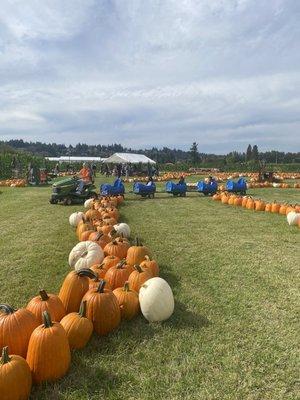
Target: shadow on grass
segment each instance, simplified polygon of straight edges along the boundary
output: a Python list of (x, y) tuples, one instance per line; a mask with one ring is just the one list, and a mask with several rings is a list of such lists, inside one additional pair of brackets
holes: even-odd
[(178, 277), (167, 265), (161, 264), (159, 265), (160, 269), (160, 276), (167, 281), (172, 288), (179, 288), (181, 287), (181, 283), (179, 278)]
[(211, 322), (204, 316), (188, 310), (185, 304), (177, 301), (175, 301), (175, 306), (174, 313), (171, 318), (164, 323), (169, 326), (175, 329), (181, 330), (182, 329), (193, 328), (200, 329), (211, 325)]

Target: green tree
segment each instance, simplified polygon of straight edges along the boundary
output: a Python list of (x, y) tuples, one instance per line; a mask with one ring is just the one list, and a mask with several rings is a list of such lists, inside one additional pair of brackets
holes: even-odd
[(258, 146), (256, 145), (254, 145), (252, 149), (252, 159), (256, 161), (258, 161), (259, 157)]
[(252, 158), (252, 146), (249, 144), (246, 151), (246, 161), (250, 161)]
[(194, 141), (190, 149), (190, 154), (192, 163), (195, 164), (199, 161), (198, 144), (195, 142)]

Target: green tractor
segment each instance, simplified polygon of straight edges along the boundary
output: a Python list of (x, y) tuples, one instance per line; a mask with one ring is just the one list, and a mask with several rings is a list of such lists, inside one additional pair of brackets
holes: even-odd
[(78, 190), (80, 179), (75, 176), (70, 178), (62, 180), (53, 184), (52, 187), (52, 194), (50, 200), (50, 204), (56, 204), (61, 202), (65, 205), (77, 204), (82, 203), (86, 200), (90, 198), (97, 198), (97, 193), (94, 191), (96, 188), (93, 183), (88, 183), (84, 185), (83, 189), (79, 192)]

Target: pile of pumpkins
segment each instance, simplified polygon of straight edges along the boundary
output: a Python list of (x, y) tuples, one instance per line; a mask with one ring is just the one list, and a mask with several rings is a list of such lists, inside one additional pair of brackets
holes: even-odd
[(219, 192), (212, 196), (213, 201), (219, 201), (223, 204), (243, 207), (248, 210), (261, 211), (275, 213), (286, 216), (288, 221), (289, 225), (298, 225), (300, 228), (300, 205), (295, 204), (295, 205), (280, 203), (273, 201), (272, 203), (263, 201), (262, 199), (255, 199), (250, 196), (240, 196), (235, 194), (231, 194), (227, 192)]
[[(153, 177), (154, 181), (158, 182), (162, 182), (167, 181), (178, 179), (182, 176), (184, 176), (184, 177), (193, 175), (192, 173), (188, 172), (167, 172), (157, 177)], [(139, 182), (146, 182), (148, 181), (148, 177), (144, 176), (146, 177), (136, 177), (126, 178), (125, 177), (124, 182), (131, 183), (138, 181)]]
[(141, 312), (149, 322), (162, 321), (170, 317), (174, 309), (174, 298), (171, 288), (165, 280), (159, 277), (159, 267), (156, 261), (150, 258), (150, 250), (137, 239), (134, 245), (129, 244), (130, 226), (124, 223), (120, 223), (118, 205), (124, 200), (120, 197), (89, 199), (84, 203), (88, 211), (72, 213), (69, 218), (70, 225), (75, 229), (79, 241), (71, 251), (68, 259), (71, 270), (63, 281), (58, 294), (49, 293), (45, 290), (40, 290), (37, 296), (33, 297), (24, 308), (16, 309), (7, 304), (0, 304), (0, 350), (2, 354), (0, 361), (0, 400), (13, 400), (28, 399), (33, 384), (39, 384), (45, 381), (54, 381), (64, 376), (70, 367), (72, 350), (84, 348), (93, 332), (101, 336), (106, 335), (117, 328), (122, 320), (131, 320)]
[(25, 187), (27, 183), (25, 179), (8, 179), (6, 180), (0, 180), (0, 186), (15, 187)]

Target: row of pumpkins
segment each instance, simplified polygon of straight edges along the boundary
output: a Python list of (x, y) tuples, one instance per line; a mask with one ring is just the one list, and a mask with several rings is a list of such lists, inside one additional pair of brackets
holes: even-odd
[[(187, 176), (191, 176), (192, 174), (193, 173), (185, 172), (167, 172), (157, 177), (153, 177), (156, 182), (161, 182), (173, 180), (178, 179), (182, 176), (186, 177)], [(142, 177), (138, 176), (137, 177), (123, 178), (124, 182), (131, 183), (136, 182), (134, 181), (145, 182), (149, 181), (147, 176)]]
[(279, 203), (275, 201), (271, 202), (273, 203), (263, 201), (262, 199), (255, 199), (250, 196), (241, 196), (225, 192), (221, 193), (217, 193), (211, 197), (214, 201), (219, 201), (223, 204), (226, 204), (236, 206), (240, 206), (250, 210), (258, 211), (262, 211), (280, 214), (287, 216), (287, 221), (289, 225), (298, 225), (300, 228), (300, 205), (295, 205)]
[(106, 198), (96, 200), (89, 199), (84, 204), (88, 211), (72, 213), (69, 219), (70, 225), (75, 228), (79, 242), (69, 253), (69, 264), (72, 269), (66, 276), (57, 295), (40, 290), (39, 295), (31, 299), (26, 307), (17, 310), (7, 304), (0, 304), (0, 347), (2, 354), (0, 361), (0, 400), (27, 400), (30, 394), (32, 383), (38, 384), (47, 381), (54, 381), (64, 376), (68, 371), (71, 360), (71, 350), (83, 348), (89, 340), (93, 332), (101, 336), (108, 334), (119, 326), (121, 320), (132, 320), (140, 311), (149, 322), (162, 321), (170, 317), (174, 309), (174, 300), (172, 290), (166, 281), (159, 277), (159, 267), (156, 261), (150, 258), (150, 250), (137, 239), (135, 245), (129, 244), (130, 228), (126, 223), (119, 223), (119, 212), (117, 207), (122, 201), (122, 197)]
[(0, 186), (15, 187), (25, 187), (27, 183), (25, 179), (8, 179), (6, 180), (0, 180)]

